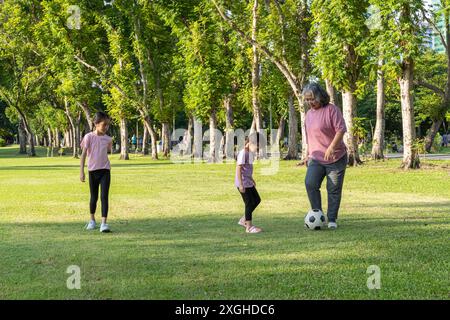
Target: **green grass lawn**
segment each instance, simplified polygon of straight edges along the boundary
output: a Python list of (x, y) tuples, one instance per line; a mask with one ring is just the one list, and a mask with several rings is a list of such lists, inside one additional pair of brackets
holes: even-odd
[(445, 154), (450, 154), (450, 147), (440, 147), (439, 151), (436, 153)]
[[(254, 222), (266, 230), (263, 234), (247, 235), (237, 222), (243, 211), (242, 199), (233, 185), (235, 165), (231, 164), (172, 164), (169, 160), (151, 161), (148, 157), (132, 156), (130, 161), (119, 161), (117, 155), (112, 156), (112, 182), (110, 196), (110, 234), (83, 230), (88, 218), (89, 186), (79, 182), (79, 160), (68, 157), (45, 158), (41, 148), (37, 158), (17, 157), (17, 148), (0, 148), (0, 299), (366, 299), (450, 299), (450, 162), (427, 161), (421, 170), (408, 172), (398, 169), (400, 161), (373, 162), (347, 170), (338, 230), (310, 231), (304, 229), (303, 218), (309, 207), (304, 185), (305, 167), (296, 167), (293, 161), (282, 161), (277, 175), (261, 176), (259, 169), (262, 165), (255, 165), (255, 177), (262, 202), (254, 214)], [(70, 290), (66, 288), (67, 269), (71, 264), (81, 267), (81, 290)], [(372, 264), (381, 268), (381, 290), (369, 290), (367, 286), (367, 269)]]

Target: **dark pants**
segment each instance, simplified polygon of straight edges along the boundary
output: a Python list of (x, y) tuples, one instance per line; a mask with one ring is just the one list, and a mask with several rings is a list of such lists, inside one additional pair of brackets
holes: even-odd
[(344, 177), (347, 164), (347, 154), (341, 158), (341, 159), (334, 163), (330, 164), (324, 164), (312, 159), (308, 162), (308, 166), (305, 181), (308, 197), (311, 205), (311, 209), (318, 209), (322, 211), (321, 195), (320, 190), (323, 179), (327, 177), (328, 209), (327, 214), (329, 222), (336, 222), (341, 201)]
[(260, 203), (261, 199), (255, 187), (250, 187), (252, 188), (245, 188), (245, 192), (243, 193), (239, 192), (241, 195), (245, 204), (245, 220), (247, 221), (251, 221), (252, 219), (252, 214), (253, 212)]
[(100, 184), (101, 186), (101, 197), (102, 213), (102, 217), (106, 218), (108, 214), (109, 205), (108, 201), (110, 182), (110, 170), (106, 169), (102, 169), (100, 170), (90, 171), (89, 174), (90, 198), (90, 213), (95, 214), (97, 204), (99, 189)]

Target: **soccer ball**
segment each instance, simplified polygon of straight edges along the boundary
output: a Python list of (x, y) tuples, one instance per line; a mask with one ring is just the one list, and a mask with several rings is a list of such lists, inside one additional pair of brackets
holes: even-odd
[(305, 217), (304, 221), (305, 223), (305, 227), (309, 229), (310, 230), (319, 230), (323, 228), (324, 226), (325, 221), (325, 217), (322, 211), (317, 209), (314, 209), (309, 211)]

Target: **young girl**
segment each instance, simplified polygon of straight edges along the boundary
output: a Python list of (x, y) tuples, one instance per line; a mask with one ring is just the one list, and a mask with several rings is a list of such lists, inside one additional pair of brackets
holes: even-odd
[(82, 153), (80, 167), (80, 178), (81, 182), (85, 182), (85, 177), (84, 168), (86, 157), (88, 156), (89, 185), (90, 189), (90, 209), (91, 219), (86, 228), (88, 230), (93, 230), (96, 228), (95, 213), (97, 205), (99, 186), (101, 187), (102, 222), (100, 228), (100, 232), (110, 232), (110, 228), (107, 224), (108, 208), (108, 196), (110, 184), (110, 164), (107, 152), (111, 152), (112, 146), (112, 138), (106, 135), (110, 122), (109, 116), (103, 112), (97, 112), (94, 118), (95, 130), (85, 135), (81, 143)]
[(238, 189), (243, 199), (245, 206), (245, 215), (239, 220), (238, 224), (246, 228), (246, 233), (258, 233), (262, 231), (262, 229), (257, 227), (252, 224), (252, 214), (261, 201), (261, 199), (256, 189), (256, 184), (252, 176), (253, 172), (253, 168), (254, 154), (257, 150), (257, 145), (246, 136), (244, 149), (239, 152), (237, 159), (237, 163), (235, 179), (235, 185)]

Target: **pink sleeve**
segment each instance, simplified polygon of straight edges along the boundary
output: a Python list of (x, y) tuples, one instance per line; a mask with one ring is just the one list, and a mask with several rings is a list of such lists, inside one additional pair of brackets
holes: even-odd
[(82, 149), (88, 149), (90, 145), (90, 137), (89, 139), (90, 135), (88, 133), (87, 136), (86, 134), (82, 140), (80, 145)]
[(237, 165), (243, 165), (245, 161), (244, 160), (244, 151), (243, 153), (242, 151), (238, 153), (237, 160)]
[(331, 110), (331, 121), (334, 128), (336, 132), (347, 132), (346, 124), (342, 114), (340, 110), (337, 106), (333, 106)]

